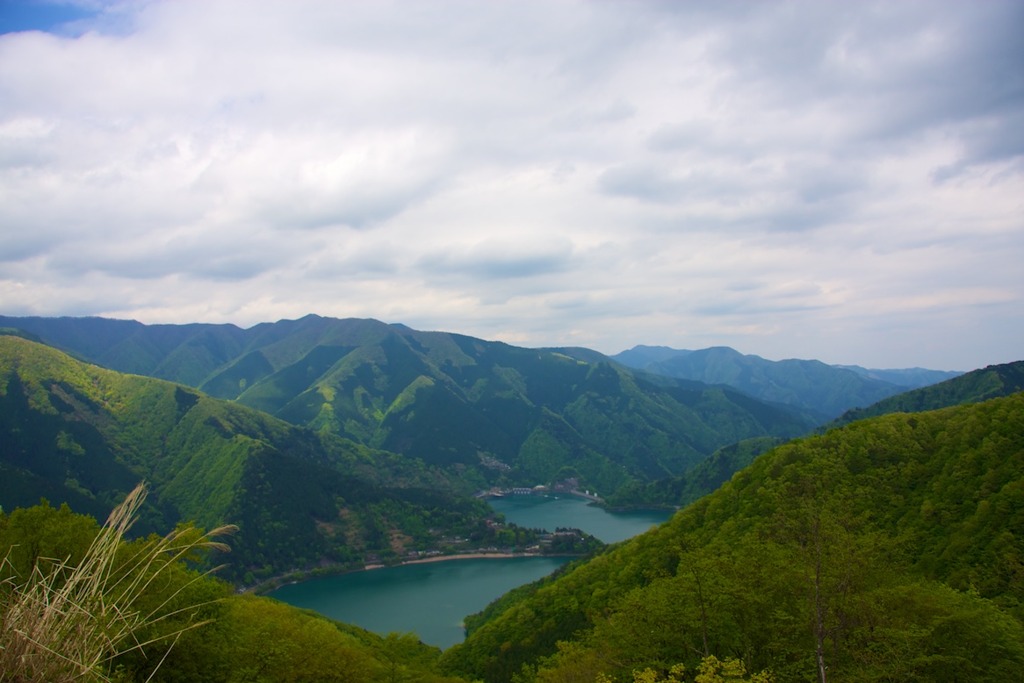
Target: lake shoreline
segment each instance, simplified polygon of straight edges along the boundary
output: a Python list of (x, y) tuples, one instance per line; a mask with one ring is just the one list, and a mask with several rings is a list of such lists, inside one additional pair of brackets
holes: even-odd
[[(586, 557), (587, 553), (556, 553), (546, 554), (523, 550), (474, 548), (462, 552), (423, 550), (419, 556), (406, 555), (401, 559), (393, 557), (383, 561), (357, 562), (330, 564), (326, 563), (313, 568), (289, 572), (260, 581), (254, 585), (239, 588), (239, 592), (262, 594), (269, 593), (282, 586), (324, 577), (337, 576), (411, 564), (476, 559), (487, 559), (542, 558), (546, 557), (579, 558)], [(576, 528), (588, 526), (594, 531), (598, 531), (577, 515), (583, 511), (595, 511), (602, 525), (607, 525), (617, 513), (612, 513), (582, 491), (559, 491), (544, 495), (514, 495), (494, 497), (492, 504), (496, 512), (511, 518), (515, 524), (529, 528), (547, 528), (563, 526)], [(525, 504), (532, 507), (534, 503), (547, 506), (545, 500), (557, 506), (573, 501), (576, 514), (567, 514), (563, 507), (555, 507), (560, 511), (556, 519), (549, 519), (541, 521), (518, 519), (518, 513), (506, 509), (507, 504)], [(645, 528), (637, 528), (634, 532), (606, 539), (597, 538), (607, 545), (611, 545), (641, 532)], [(641, 510), (633, 509), (624, 514), (650, 512), (663, 513), (666, 519), (671, 518), (673, 510)], [(655, 525), (662, 522), (655, 521), (650, 524)]]
[[(475, 543), (457, 548), (425, 548), (329, 569), (322, 567), (312, 572), (296, 573), (279, 582), (279, 589), (269, 596), (379, 633), (414, 632), (425, 643), (444, 648), (464, 640), (466, 616), (476, 614), (508, 592), (585, 561), (586, 554), (571, 553), (571, 548), (537, 547)], [(615, 515), (578, 496), (560, 494), (556, 497), (510, 496), (490, 501), (496, 512), (518, 526), (529, 529), (554, 529), (553, 537), (562, 529), (578, 528), (609, 545), (633, 537), (664, 521), (670, 514), (640, 515)], [(329, 573), (345, 576), (325, 576)]]
[(540, 553), (518, 552), (473, 552), (445, 555), (436, 555), (415, 559), (405, 560), (395, 564), (380, 564), (366, 565), (363, 570), (372, 570), (382, 568), (407, 565), (459, 560), (470, 559), (507, 559), (527, 557), (582, 557), (582, 555), (558, 554), (545, 555)]
[(387, 563), (368, 563), (355, 566), (349, 565), (329, 565), (310, 570), (298, 570), (273, 577), (249, 587), (240, 587), (236, 592), (241, 594), (248, 593), (259, 595), (265, 595), (283, 586), (321, 578), (339, 576), (402, 566), (462, 560), (485, 559), (548, 558), (584, 558), (586, 554), (553, 553), (549, 554), (525, 552), (476, 551), (472, 552), (436, 555)]

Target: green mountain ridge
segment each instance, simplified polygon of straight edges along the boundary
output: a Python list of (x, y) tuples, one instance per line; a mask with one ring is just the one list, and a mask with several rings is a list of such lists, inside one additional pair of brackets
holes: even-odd
[(753, 437), (719, 449), (706, 459), (679, 475), (645, 483), (638, 483), (621, 489), (604, 501), (608, 507), (623, 509), (638, 508), (683, 507), (716, 490), (736, 473), (751, 464), (756, 457), (787, 440), (775, 437)]
[(1024, 390), (1024, 360), (1011, 363), (991, 365), (933, 385), (905, 392), (863, 408), (850, 410), (824, 428), (839, 426), (858, 420), (896, 412), (917, 412), (977, 402), (1008, 395)]
[(798, 439), (761, 455), (722, 487), (676, 514), (669, 522), (552, 578), (518, 590), (469, 622), (474, 627), (465, 642), (446, 651), (442, 660), (448, 671), (493, 682), (595, 680), (599, 672), (622, 682), (644, 667), (663, 671), (680, 662), (692, 668), (705, 654), (741, 659), (751, 671), (771, 669), (779, 680), (818, 680), (818, 665), (826, 666), (830, 681), (980, 681), (1013, 679), (1024, 663), (1024, 392), (979, 403), (912, 414), (898, 413), (859, 421), (817, 436)]
[(139, 480), (149, 480), (154, 494), (141, 522), (141, 530), (169, 527), (180, 520), (191, 520), (208, 528), (229, 522), (240, 525), (227, 577), (247, 583), (289, 570), (399, 558), (404, 551), (442, 547), (440, 532), (491, 540), (495, 532), (486, 522), (490, 511), (454, 478), (418, 461), (298, 427), (246, 407), (210, 397), (179, 384), (111, 371), (77, 361), (55, 349), (14, 336), (0, 336), (0, 502), (6, 510), (39, 502), (40, 495), (102, 518)]
[(531, 485), (573, 478), (590, 488), (609, 495), (624, 485), (670, 477), (702, 461), (717, 449), (743, 439), (763, 436), (790, 437), (808, 432), (815, 422), (786, 406), (758, 401), (732, 388), (633, 372), (587, 349), (528, 349), (443, 332), (422, 332), (373, 320), (323, 318), (311, 315), (297, 320), (262, 324), (246, 330), (224, 325), (154, 325), (96, 319), (0, 318), (0, 325), (22, 328), (59, 347), (116, 370), (147, 374), (193, 386), (215, 397), (253, 407), (295, 424), (461, 472), (462, 479), (479, 485)]
[(821, 423), (836, 418), (848, 410), (869, 405), (906, 390), (946, 380), (961, 373), (921, 369), (889, 370), (864, 369), (858, 366), (833, 366), (814, 360), (793, 359), (770, 361), (755, 355), (744, 355), (729, 347), (715, 347), (699, 350), (677, 350), (666, 347), (638, 346), (610, 357), (627, 366), (666, 376), (731, 386), (759, 399), (787, 405), (813, 413)]
[[(651, 482), (632, 484), (619, 490), (605, 502), (612, 507), (663, 506), (684, 506), (715, 490), (736, 472), (750, 464), (756, 456), (781, 443), (783, 439), (768, 437), (756, 437), (723, 447), (701, 462), (679, 475)], [(977, 402), (1014, 393), (1024, 389), (1024, 361), (992, 366), (962, 374), (941, 383), (896, 395), (865, 408), (851, 410), (838, 419), (817, 429), (819, 433), (861, 419), (897, 412), (917, 412)]]

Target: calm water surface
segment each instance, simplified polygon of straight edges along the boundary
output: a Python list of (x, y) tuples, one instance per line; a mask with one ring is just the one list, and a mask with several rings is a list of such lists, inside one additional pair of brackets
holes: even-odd
[[(445, 648), (462, 641), (464, 637), (462, 622), (465, 616), (477, 612), (509, 590), (547, 575), (566, 562), (568, 558), (531, 557), (527, 558), (473, 559), (406, 565), (311, 580), (284, 586), (271, 593), (272, 597), (299, 607), (311, 609), (337, 620), (357, 625), (380, 634), (413, 632), (425, 643)], [(669, 512), (610, 513), (589, 505), (584, 500), (570, 497), (557, 498), (522, 496), (491, 500), (491, 505), (509, 521), (525, 527), (553, 530), (557, 527), (577, 527), (608, 543), (620, 541), (643, 532), (668, 518)]]
[(511, 589), (550, 574), (569, 558), (522, 558), (453, 560), (441, 562), (404, 565), (311, 580), (282, 587), (269, 595), (290, 604), (314, 610), (336, 620), (354, 624), (383, 635), (391, 632), (413, 632), (424, 642), (444, 649), (464, 640), (463, 620), (466, 615), (479, 611), (496, 598)]
[(558, 527), (577, 528), (594, 536), (605, 543), (613, 543), (633, 537), (668, 519), (672, 513), (667, 511), (637, 511), (618, 513), (610, 513), (603, 509), (589, 504), (584, 499), (568, 496), (560, 497), (538, 496), (510, 496), (490, 500), (491, 507), (505, 515), (507, 520), (523, 527), (553, 530)]

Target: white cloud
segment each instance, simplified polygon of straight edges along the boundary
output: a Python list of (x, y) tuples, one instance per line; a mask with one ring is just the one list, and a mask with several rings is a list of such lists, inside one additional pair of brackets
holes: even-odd
[(532, 345), (578, 344), (612, 353), (640, 342), (689, 348), (721, 343), (768, 357), (815, 357), (834, 362), (964, 368), (1017, 359), (1024, 336), (1024, 279), (1018, 273), (1024, 250), (1024, 79), (1017, 33), (1024, 11), (1016, 2), (793, 3), (273, 2), (147, 0), (84, 4), (98, 13), (65, 31), (0, 34), (0, 306), (9, 314), (109, 314), (152, 322), (225, 321), (245, 324), (307, 314), (362, 316)]

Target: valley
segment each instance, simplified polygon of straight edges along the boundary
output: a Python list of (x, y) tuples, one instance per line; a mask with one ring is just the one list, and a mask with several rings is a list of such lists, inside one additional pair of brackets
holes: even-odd
[[(242, 330), (228, 326), (151, 326), (98, 319), (0, 319), (0, 537), (39, 534), (40, 549), (66, 524), (25, 526), (23, 520), (86, 513), (100, 520), (141, 480), (152, 493), (139, 511), (138, 538), (188, 522), (206, 528), (235, 523), (229, 555), (203, 560), (198, 566), (223, 565), (211, 593), (286, 585), (282, 594), (356, 576), (345, 572), (383, 566), (358, 575), (417, 582), (425, 597), (444, 598), (423, 579), (445, 569), (457, 594), (470, 574), (505, 576), (498, 559), (467, 559), (477, 554), (514, 556), (513, 562), (535, 562), (536, 572), (484, 590), (465, 617), (465, 641), (447, 617), (442, 651), (340, 625), (324, 638), (342, 638), (365, 671), (386, 671), (388, 660), (418, 680), (552, 682), (612, 676), (625, 680), (633, 668), (699, 662), (706, 655), (736, 658), (787, 680), (806, 678), (817, 652), (851, 680), (928, 678), (952, 665), (968, 680), (983, 680), (1024, 662), (1021, 634), (1024, 452), (1024, 363), (990, 366), (915, 388), (890, 383), (877, 403), (866, 404), (865, 381), (884, 382), (882, 371), (805, 366), (789, 381), (780, 367), (718, 349), (683, 356), (709, 359), (708, 373), (749, 363), (732, 386), (632, 369), (588, 349), (531, 349), (364, 320), (310, 317)], [(224, 602), (211, 638), (242, 659), (249, 641), (228, 645), (229, 628), (259, 638), (255, 615), (275, 612), (284, 623), (320, 623), (252, 595)], [(790, 400), (809, 381), (821, 390), (834, 375), (842, 380), (827, 391), (849, 394), (826, 411), (809, 409), (822, 395)], [(581, 491), (602, 504), (514, 495), (484, 501), (482, 492), (554, 492), (557, 487)], [(191, 651), (175, 651), (168, 674), (206, 664), (213, 652), (190, 639)], [(633, 516), (632, 531), (609, 535), (588, 526), (587, 516)], [(743, 392), (741, 378), (757, 376), (776, 388), (758, 397)], [(567, 522), (530, 516), (546, 504)], [(951, 636), (960, 626), (985, 636), (983, 640)], [(75, 522), (79, 539), (88, 538), (88, 522)], [(298, 630), (280, 642), (305, 643)], [(305, 608), (328, 598), (314, 591)], [(942, 377), (919, 371), (914, 382)]]

